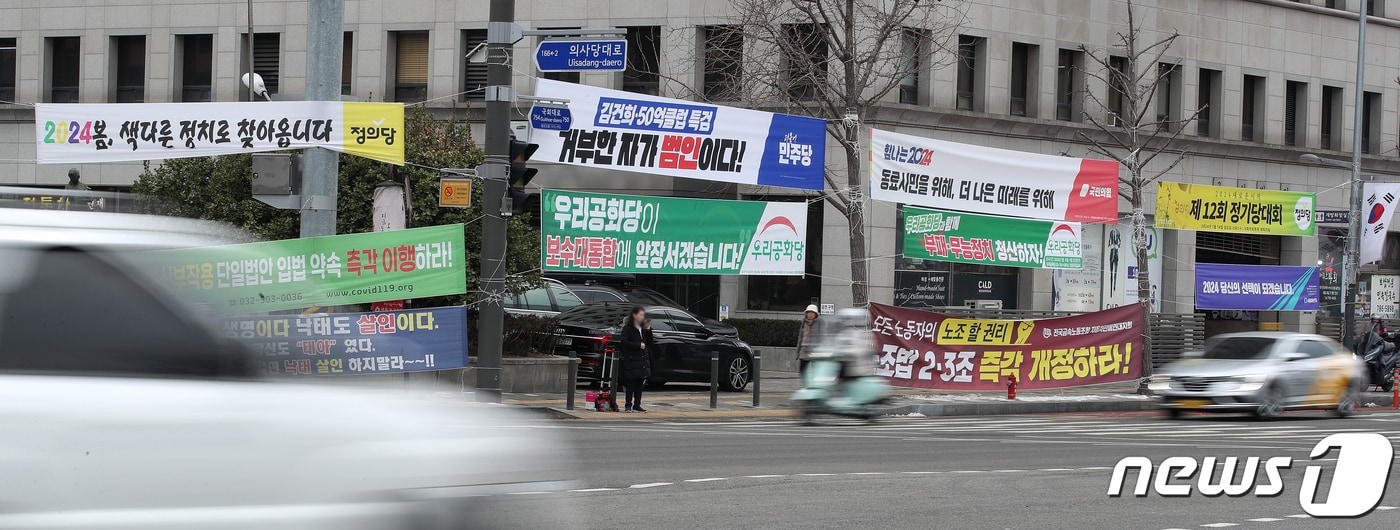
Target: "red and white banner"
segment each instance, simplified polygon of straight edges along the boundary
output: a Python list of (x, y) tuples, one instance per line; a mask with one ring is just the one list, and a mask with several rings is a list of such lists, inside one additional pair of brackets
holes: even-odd
[(1117, 162), (1037, 154), (950, 142), (872, 129), (870, 155), (871, 197), (882, 201), (970, 212), (1027, 218), (1116, 224), (1118, 216), (1118, 166)]
[(1136, 304), (1077, 316), (1035, 320), (979, 320), (871, 303), (872, 330), (878, 365), (876, 374), (885, 377), (895, 386), (951, 390), (1004, 390), (1013, 375), (1019, 389), (1048, 389), (1128, 381), (1141, 378), (1143, 361), (1143, 334), (1147, 328), (1143, 306)]

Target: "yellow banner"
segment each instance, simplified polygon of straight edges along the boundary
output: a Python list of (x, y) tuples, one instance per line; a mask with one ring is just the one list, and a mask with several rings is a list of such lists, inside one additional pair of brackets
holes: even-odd
[(951, 318), (947, 318), (939, 323), (937, 343), (942, 345), (1027, 345), (1035, 328), (1035, 321), (986, 320)]
[(1158, 228), (1262, 234), (1310, 236), (1315, 234), (1314, 217), (1316, 198), (1314, 193), (1248, 189), (1162, 182), (1158, 184), (1155, 223)]
[(405, 161), (404, 136), (405, 130), (404, 106), (400, 103), (366, 103), (344, 102), (342, 123), (346, 128), (343, 144), (343, 152), (402, 166)]

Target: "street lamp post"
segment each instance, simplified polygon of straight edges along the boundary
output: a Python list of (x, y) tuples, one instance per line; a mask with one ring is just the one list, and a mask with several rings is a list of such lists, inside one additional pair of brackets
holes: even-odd
[(1312, 154), (1301, 155), (1302, 160), (1351, 169), (1351, 197), (1349, 230), (1346, 242), (1346, 255), (1344, 263), (1344, 278), (1342, 287), (1343, 309), (1343, 327), (1341, 340), (1348, 345), (1356, 332), (1355, 325), (1356, 286), (1358, 281), (1360, 265), (1359, 251), (1362, 226), (1361, 219), (1362, 209), (1361, 159), (1363, 131), (1364, 81), (1367, 14), (1364, 1), (1358, 12), (1358, 29), (1356, 71), (1352, 152), (1351, 162), (1323, 158)]

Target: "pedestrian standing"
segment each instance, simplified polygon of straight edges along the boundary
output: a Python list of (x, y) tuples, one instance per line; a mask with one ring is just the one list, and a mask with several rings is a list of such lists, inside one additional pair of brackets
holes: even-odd
[(625, 390), (625, 412), (647, 412), (641, 405), (642, 394), (645, 380), (650, 374), (650, 355), (655, 345), (650, 320), (646, 318), (645, 310), (639, 306), (633, 308), (621, 331), (621, 368), (620, 377)]
[(823, 334), (824, 322), (820, 321), (818, 307), (814, 304), (806, 307), (804, 320), (800, 324), (797, 340), (797, 352), (800, 374), (804, 374), (809, 362), (814, 348), (818, 346)]

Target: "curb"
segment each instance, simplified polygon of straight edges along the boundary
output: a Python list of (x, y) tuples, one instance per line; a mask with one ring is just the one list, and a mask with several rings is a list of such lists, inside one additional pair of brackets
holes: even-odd
[(891, 415), (904, 415), (916, 413), (926, 416), (970, 416), (993, 415), (1048, 414), (1100, 412), (1136, 412), (1158, 410), (1158, 401), (1148, 400), (1093, 401), (1079, 402), (1060, 402), (953, 403), (934, 403), (901, 405), (890, 408), (887, 413)]

